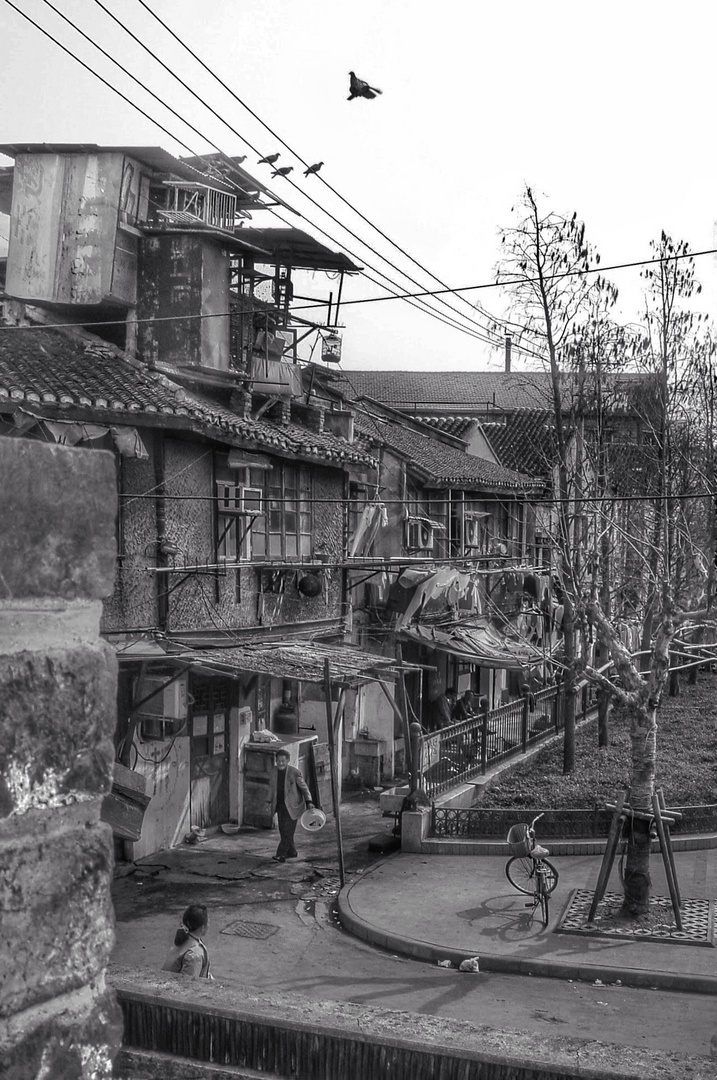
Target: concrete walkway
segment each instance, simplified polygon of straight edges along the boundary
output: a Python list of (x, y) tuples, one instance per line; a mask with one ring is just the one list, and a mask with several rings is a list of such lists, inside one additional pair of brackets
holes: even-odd
[[(455, 964), (468, 957), (479, 956), (481, 970), (613, 983), (717, 994), (717, 949), (710, 946), (556, 931), (563, 913), (575, 889), (594, 890), (602, 858), (586, 856), (550, 856), (561, 877), (551, 899), (549, 926), (543, 927), (538, 918), (531, 922), (527, 896), (518, 893), (505, 878), (505, 856), (432, 856), (398, 853), (380, 862), (343, 890), (339, 897), (339, 917), (346, 930), (389, 951), (433, 962), (448, 960)], [(717, 897), (717, 850), (705, 849), (675, 853), (681, 899), (713, 900)], [(651, 856), (652, 894), (670, 897), (660, 856)], [(607, 891), (622, 892), (616, 866)]]

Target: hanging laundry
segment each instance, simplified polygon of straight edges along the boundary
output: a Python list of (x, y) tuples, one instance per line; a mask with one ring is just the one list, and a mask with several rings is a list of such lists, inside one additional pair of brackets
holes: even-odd
[(385, 505), (378, 500), (364, 506), (355, 532), (349, 542), (349, 558), (368, 555), (380, 528), (385, 528), (388, 524), (388, 517)]
[(131, 427), (113, 427), (109, 429), (115, 445), (122, 456), (145, 460), (149, 459), (149, 454), (137, 430)]

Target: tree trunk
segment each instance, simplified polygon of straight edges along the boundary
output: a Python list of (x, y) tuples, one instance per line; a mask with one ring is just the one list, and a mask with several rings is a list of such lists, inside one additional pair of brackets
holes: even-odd
[(564, 617), (563, 622), (565, 661), (566, 668), (563, 689), (564, 698), (563, 705), (564, 713), (563, 773), (568, 774), (574, 770), (575, 758), (576, 686), (575, 653), (575, 629), (573, 608), (569, 598), (565, 595), (564, 602)]
[[(652, 798), (655, 786), (656, 748), (656, 706), (647, 701), (634, 703), (629, 709), (630, 733), (632, 752), (632, 769), (630, 802), (632, 809), (652, 814)], [(627, 841), (623, 910), (633, 918), (648, 913), (650, 901), (651, 883), (649, 868), (650, 842), (650, 821), (639, 818), (633, 818), (626, 821), (624, 831)]]
[(606, 689), (600, 688), (597, 693), (598, 719), (598, 747), (608, 748), (610, 744), (609, 735), (609, 715), (611, 703)]
[(623, 882), (623, 913), (633, 918), (647, 914), (649, 910), (652, 883), (649, 871), (650, 842), (649, 822), (638, 819), (633, 819), (624, 823), (624, 834), (628, 840)]

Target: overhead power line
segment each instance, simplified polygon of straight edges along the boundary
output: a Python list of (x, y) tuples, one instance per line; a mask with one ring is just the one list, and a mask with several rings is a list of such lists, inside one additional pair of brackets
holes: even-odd
[[(229, 161), (232, 161), (213, 141), (206, 136), (174, 109), (135, 76), (123, 65), (93, 41), (93, 39), (61, 12), (48, 0), (42, 1), (58, 15), (102, 54), (146, 92), (171, 112), (177, 118), (202, 139), (214, 147), (221, 157)], [(201, 160), (206, 160), (200, 155), (195, 153), (187, 144), (177, 137), (172, 134), (169, 130), (157, 121), (149, 114), (101, 76), (95, 69), (88, 65), (78, 57), (74, 53), (55, 38), (51, 34), (23, 12), (10, 0), (5, 0), (6, 3), (20, 14), (29, 22), (43, 33), (47, 37), (56, 44), (111, 90), (118, 94), (123, 100), (130, 104), (146, 118), (156, 125), (172, 139), (177, 142), (187, 150), (191, 156), (199, 158)], [(494, 348), (498, 348), (502, 346), (487, 338), (481, 336), (476, 332), (452, 319), (448, 319), (437, 312), (423, 301), (425, 300), (419, 299), (419, 303), (425, 306), (419, 309), (408, 294), (407, 302), (419, 310), (423, 310), (445, 324), (459, 330), (472, 336), (486, 344)], [(135, 40), (144, 48), (175, 78), (207, 108), (212, 112), (249, 147), (257, 153), (259, 153), (258, 149), (252, 146), (252, 144), (221, 117), (200, 97), (193, 91), (160, 60), (154, 56), (152, 52), (128, 30), (124, 26), (112, 13), (108, 12), (115, 21)], [(305, 220), (331, 241), (331, 243), (344, 248), (353, 258), (365, 261), (362, 257), (355, 254), (344, 244), (337, 240), (315, 223), (303, 215), (298, 215), (305, 218)], [(386, 290), (393, 297), (398, 298), (403, 294), (394, 292), (381, 282), (377, 282), (365, 273), (366, 279)], [(398, 290), (402, 288), (382, 271), (372, 266), (372, 269), (382, 277), (391, 282)], [(283, 223), (291, 227), (291, 224), (284, 218), (270, 207), (266, 207)], [(337, 223), (341, 228), (345, 228), (339, 221), (329, 214)], [(313, 199), (309, 199), (320, 209), (323, 209)], [(375, 252), (378, 258), (388, 262), (377, 252)], [(355, 237), (358, 241), (368, 247), (359, 237)], [(104, 5), (99, 4), (105, 11)], [(279, 198), (275, 194), (274, 198)], [(403, 273), (399, 269), (398, 273)], [(101, 325), (97, 323), (94, 325)]]
[[(216, 110), (181, 77), (176, 71), (171, 68), (119, 18), (111, 12), (101, 0), (93, 1), (130, 37), (146, 52), (174, 79), (217, 119), (252, 150), (259, 152), (226, 118)], [(142, 5), (171, 36), (210, 74), (268, 131), (303, 164), (308, 164), (278, 136), (274, 133), (272, 129), (223, 82), (206, 63), (199, 58), (196, 53), (141, 0), (138, 0)], [(388, 264), (391, 268), (416, 285), (421, 284), (383, 255), (342, 222), (290, 178), (285, 177), (289, 184), (306, 198), (318, 209), (378, 258)], [(485, 333), (491, 331), (473, 318), (469, 319), (464, 314), (462, 317)], [(440, 297), (438, 301), (455, 314), (459, 314), (455, 308)], [(482, 338), (482, 340), (497, 347), (499, 343)], [(388, 280), (392, 280), (380, 271), (375, 271), (383, 275)], [(373, 225), (368, 219), (364, 218), (368, 224)], [(43, 0), (46, 4), (50, 0)], [(333, 239), (334, 244), (339, 242)], [(432, 312), (436, 310), (429, 307)], [(397, 283), (392, 283), (398, 287)], [(351, 255), (356, 258), (360, 257)]]
[[(684, 258), (694, 258), (717, 254), (717, 248), (678, 255), (672, 255), (634, 261), (543, 276), (543, 281), (590, 274), (598, 272), (611, 271), (668, 262)], [(124, 325), (125, 319), (96, 321), (91, 324), (81, 323), (39, 324), (35, 327), (0, 326), (0, 330), (39, 329), (110, 325)], [(501, 288), (508, 284), (530, 283), (539, 280), (525, 276), (510, 279), (506, 281), (480, 283), (449, 290), (463, 292)], [(233, 313), (228, 312), (170, 316), (135, 320), (139, 322), (156, 322), (228, 317)], [(342, 304), (368, 304), (395, 299), (405, 299), (423, 295), (433, 295), (429, 292), (420, 294), (404, 293), (393, 296), (364, 298), (350, 301), (342, 300)], [(291, 310), (296, 311), (313, 309), (325, 306), (322, 302), (305, 305), (297, 305)]]
[[(176, 32), (143, 0), (136, 0), (190, 56), (240, 105), (255, 119), (290, 153), (306, 167), (310, 164), (295, 150), (240, 97)], [(450, 292), (450, 288), (439, 278), (412, 256), (389, 236), (374, 222), (363, 214), (351, 201), (347, 199), (328, 182), (323, 175), (316, 174), (323, 185), (327, 188), (359, 217), (415, 265)], [(391, 266), (414, 284), (419, 285), (420, 283), (389, 261), (385, 260)], [(485, 332), (492, 333), (491, 329), (478, 322), (474, 317), (468, 320)], [(190, 92), (194, 93), (187, 85), (175, 72), (171, 72)], [(474, 313), (473, 305), (462, 296), (458, 296)], [(456, 313), (457, 309), (440, 298), (440, 302)], [(290, 179), (289, 183), (304, 194), (307, 198), (311, 198)], [(107, 9), (101, 0), (94, 1), (107, 12)], [(202, 103), (217, 116), (219, 115), (204, 101)], [(323, 207), (311, 199), (323, 212), (328, 213)], [(164, 63), (151, 53), (164, 68)], [(126, 31), (134, 38), (133, 34), (125, 27)], [(224, 117), (219, 117), (225, 123)], [(342, 228), (346, 227), (339, 222)]]

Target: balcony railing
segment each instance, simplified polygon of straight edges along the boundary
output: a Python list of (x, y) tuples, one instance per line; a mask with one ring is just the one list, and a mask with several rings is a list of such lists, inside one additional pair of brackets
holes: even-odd
[[(531, 746), (564, 729), (563, 696), (559, 687), (548, 687), (536, 693), (507, 703), (423, 737), (421, 741), (420, 783), (430, 798), (486, 773), (488, 767), (523, 753)], [(593, 704), (594, 690), (587, 682), (580, 690), (576, 703), (584, 715)]]

